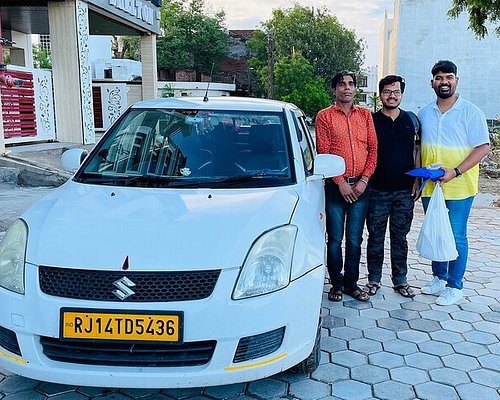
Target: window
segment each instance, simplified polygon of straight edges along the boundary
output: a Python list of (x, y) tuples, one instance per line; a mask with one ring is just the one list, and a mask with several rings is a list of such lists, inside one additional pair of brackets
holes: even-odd
[(312, 175), (313, 171), (314, 151), (314, 147), (313, 142), (303, 115), (299, 116), (298, 117), (295, 113), (294, 118), (295, 125), (297, 130), (299, 143), (301, 148), (302, 156), (304, 163), (306, 175)]
[(367, 80), (368, 80), (367, 76), (361, 75), (359, 78), (359, 87), (367, 87), (368, 85)]

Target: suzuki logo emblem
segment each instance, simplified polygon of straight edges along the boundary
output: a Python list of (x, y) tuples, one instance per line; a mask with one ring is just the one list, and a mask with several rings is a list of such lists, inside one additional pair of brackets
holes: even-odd
[(130, 288), (135, 286), (135, 283), (133, 282), (125, 276), (118, 280), (113, 283), (113, 284), (117, 289), (112, 292), (115, 296), (116, 296), (121, 300), (123, 300), (135, 294), (135, 292), (131, 289)]

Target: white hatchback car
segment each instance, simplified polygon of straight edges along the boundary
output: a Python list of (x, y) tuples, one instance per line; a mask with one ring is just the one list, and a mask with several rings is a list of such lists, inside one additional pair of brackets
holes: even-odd
[(17, 374), (35, 379), (73, 385), (148, 388), (196, 387), (227, 384), (258, 379), (292, 368), (308, 373), (317, 367), (320, 355), (320, 312), (325, 272), (325, 227), (323, 179), (344, 173), (344, 160), (334, 155), (317, 155), (303, 114), (295, 105), (274, 101), (236, 98), (168, 99), (141, 102), (129, 108), (114, 124), (85, 159), (83, 150), (73, 149), (63, 154), (63, 165), (79, 168), (70, 180), (27, 210), (8, 230), (0, 246), (0, 365)]

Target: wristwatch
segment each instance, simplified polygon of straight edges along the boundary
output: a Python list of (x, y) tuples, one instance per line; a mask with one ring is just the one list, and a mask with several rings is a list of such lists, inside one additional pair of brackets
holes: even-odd
[(456, 168), (455, 166), (454, 170), (456, 174), (456, 178), (460, 177), (462, 174), (462, 173), (457, 166)]

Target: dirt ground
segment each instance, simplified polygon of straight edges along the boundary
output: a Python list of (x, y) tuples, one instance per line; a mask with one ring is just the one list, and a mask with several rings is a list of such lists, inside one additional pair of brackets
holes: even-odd
[(479, 183), (479, 191), (482, 193), (489, 193), (493, 194), (500, 195), (500, 148), (494, 146), (490, 151), (483, 161), (481, 163)]
[(497, 200), (492, 204), (493, 206), (500, 207), (500, 150), (497, 146), (496, 148), (492, 149), (481, 165), (479, 181), (479, 192), (485, 194), (492, 194), (497, 196)]
[(500, 178), (492, 178), (488, 176), (481, 174), (479, 180), (479, 189), (480, 193), (487, 193), (491, 194), (500, 195)]

